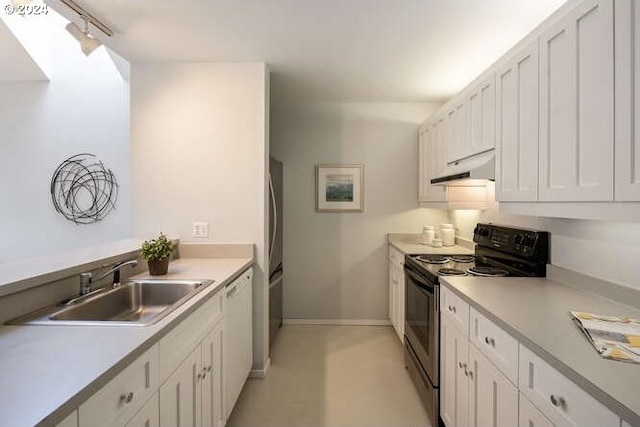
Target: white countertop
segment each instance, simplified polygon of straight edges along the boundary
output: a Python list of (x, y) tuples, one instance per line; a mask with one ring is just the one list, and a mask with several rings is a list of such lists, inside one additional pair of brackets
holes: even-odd
[[(197, 308), (206, 300), (252, 264), (252, 258), (214, 258), (206, 259), (184, 258), (171, 261), (168, 274), (162, 278), (203, 279), (214, 279), (215, 283), (202, 291), (156, 324), (147, 326), (62, 326), (46, 325), (4, 326), (0, 328), (0, 425), (12, 426), (55, 425), (131, 362), (156, 342), (174, 326)], [(145, 274), (135, 278), (149, 277)]]
[(428, 245), (424, 245), (420, 243), (420, 234), (388, 234), (388, 243), (406, 255), (407, 254), (473, 254), (474, 252), (472, 244), (468, 247), (458, 244), (454, 246), (444, 246), (436, 248)]
[(606, 315), (640, 318), (640, 310), (594, 294), (564, 285), (546, 278), (489, 278), (467, 277), (442, 277), (441, 282), (537, 354), (632, 425), (640, 425), (640, 365), (609, 360), (600, 357), (581, 330), (572, 321), (568, 314), (569, 310), (585, 311)]

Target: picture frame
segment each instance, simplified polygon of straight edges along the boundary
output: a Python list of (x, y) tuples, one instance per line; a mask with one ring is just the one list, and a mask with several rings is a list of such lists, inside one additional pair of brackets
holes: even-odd
[(364, 165), (332, 164), (318, 164), (316, 167), (316, 212), (331, 212), (335, 213), (360, 212), (364, 212)]

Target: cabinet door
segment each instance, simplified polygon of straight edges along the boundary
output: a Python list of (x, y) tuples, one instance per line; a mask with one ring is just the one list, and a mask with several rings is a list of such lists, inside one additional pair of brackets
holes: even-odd
[(620, 419), (605, 406), (565, 377), (544, 361), (524, 346), (520, 344), (519, 381), (520, 391), (553, 422), (556, 427), (591, 427), (614, 426), (619, 425)]
[(540, 130), (540, 201), (613, 201), (613, 160), (614, 138), (613, 119), (614, 115), (613, 94), (613, 2), (609, 0), (588, 0), (583, 2), (560, 21), (540, 36), (540, 99), (541, 103)]
[(448, 135), (446, 143), (447, 155), (447, 163), (455, 162), (466, 156), (465, 155), (465, 150), (467, 143), (468, 134), (467, 127), (467, 106), (465, 102), (465, 97), (464, 96), (460, 98), (460, 102), (455, 104), (448, 112)]
[(487, 151), (495, 148), (495, 75), (492, 74), (473, 89), (468, 98), (468, 116), (467, 120), (468, 132), (467, 143), (462, 152), (463, 157), (467, 157)]
[(521, 393), (519, 395), (519, 427), (555, 427), (551, 421), (547, 418)]
[(450, 318), (442, 317), (441, 332), (441, 373), (441, 389), (440, 416), (447, 427), (468, 426), (468, 396), (468, 376), (466, 375), (468, 355), (468, 338), (458, 330)]
[(445, 188), (441, 186), (436, 186), (431, 184), (431, 179), (444, 175), (444, 159), (441, 146), (439, 139), (440, 128), (439, 126), (441, 122), (437, 121), (432, 124), (427, 125), (420, 131), (419, 150), (420, 174), (420, 202), (444, 202), (446, 198)]
[(159, 400), (158, 393), (155, 393), (152, 397), (140, 410), (126, 425), (125, 427), (159, 427)]
[(204, 340), (201, 347), (202, 351), (202, 427), (220, 427), (224, 425), (225, 421), (222, 409), (223, 407), (223, 396), (224, 394), (222, 376), (222, 347), (224, 328), (224, 322), (219, 322), (214, 329)]
[(615, 200), (620, 201), (640, 201), (640, 130), (637, 125), (640, 121), (640, 2), (636, 0), (615, 0), (615, 95), (616, 99), (615, 122), (616, 129), (615, 144)]
[(497, 74), (497, 99), (496, 182), (496, 195), (499, 201), (534, 201), (538, 199), (538, 127), (539, 91), (538, 70), (539, 66), (538, 49), (538, 40), (517, 53)]
[(160, 426), (164, 427), (187, 426), (193, 426), (197, 427), (201, 425), (201, 349), (198, 345), (179, 366), (160, 388), (159, 396), (160, 402)]
[(469, 394), (469, 426), (474, 427), (483, 427), (487, 426), (502, 427), (518, 426), (518, 390), (487, 358), (482, 355), (474, 345), (469, 345), (469, 359), (467, 371), (470, 389)]

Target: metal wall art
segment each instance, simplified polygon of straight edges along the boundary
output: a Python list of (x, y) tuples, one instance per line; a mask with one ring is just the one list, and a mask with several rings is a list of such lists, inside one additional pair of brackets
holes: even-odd
[(97, 222), (105, 218), (110, 212), (114, 210), (118, 195), (118, 186), (115, 176), (111, 170), (106, 168), (100, 160), (93, 154), (83, 153), (71, 157), (62, 162), (53, 175), (50, 188), (52, 199), (55, 209), (67, 219), (77, 224), (89, 224)]

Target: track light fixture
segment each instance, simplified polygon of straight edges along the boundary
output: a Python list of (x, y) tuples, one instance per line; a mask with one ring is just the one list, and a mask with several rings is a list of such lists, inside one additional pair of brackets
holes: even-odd
[(67, 24), (66, 29), (80, 44), (81, 49), (84, 54), (88, 56), (97, 48), (102, 45), (102, 43), (88, 34), (88, 21), (86, 17), (82, 17), (85, 25), (83, 30), (75, 23), (71, 22)]
[[(87, 56), (89, 55), (102, 44), (101, 42), (89, 35), (89, 23), (109, 37), (113, 36), (113, 31), (79, 5), (72, 0), (59, 0), (64, 4), (80, 16), (84, 22), (84, 29), (81, 29), (76, 23), (70, 22), (66, 27), (67, 31), (79, 42), (83, 53)], [(31, 1), (29, 0), (14, 0), (17, 1)]]

